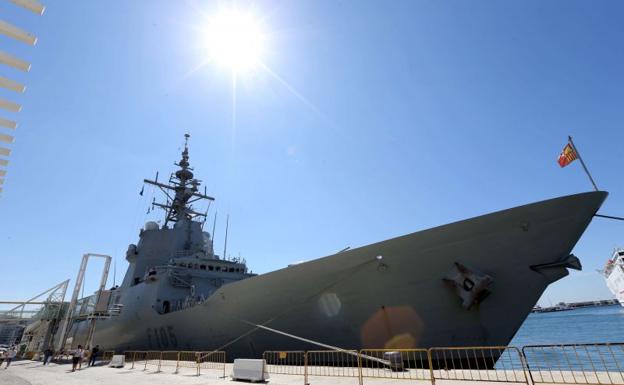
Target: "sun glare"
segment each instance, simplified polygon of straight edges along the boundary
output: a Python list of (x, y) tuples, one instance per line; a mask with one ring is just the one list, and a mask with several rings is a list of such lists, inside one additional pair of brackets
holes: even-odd
[(208, 20), (204, 37), (209, 60), (238, 73), (248, 71), (258, 66), (263, 52), (264, 36), (260, 23), (250, 13), (232, 9), (227, 9), (219, 12)]

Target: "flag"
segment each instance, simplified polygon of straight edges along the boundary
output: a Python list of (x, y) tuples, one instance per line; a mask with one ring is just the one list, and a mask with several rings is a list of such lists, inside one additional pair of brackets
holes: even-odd
[(564, 148), (558, 158), (558, 162), (561, 168), (566, 166), (578, 158), (577, 154), (573, 146), (569, 143), (564, 147)]
[(141, 190), (139, 194), (141, 196), (143, 196), (144, 192), (144, 185), (143, 185)]

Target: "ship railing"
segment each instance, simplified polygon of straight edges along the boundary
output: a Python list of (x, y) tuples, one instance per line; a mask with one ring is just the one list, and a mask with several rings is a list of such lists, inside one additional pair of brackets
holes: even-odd
[(477, 346), (473, 347), (435, 347), (428, 349), (431, 372), (431, 380), (434, 384), (440, 381), (450, 381), (454, 383), (459, 381), (480, 382), (523, 383), (528, 384), (528, 378), (524, 361), (521, 351), (517, 347), (509, 346)]
[(604, 385), (619, 385), (624, 384), (624, 343), (593, 343), (589, 344), (532, 345), (524, 346), (522, 350), (531, 380), (534, 384), (581, 384)]

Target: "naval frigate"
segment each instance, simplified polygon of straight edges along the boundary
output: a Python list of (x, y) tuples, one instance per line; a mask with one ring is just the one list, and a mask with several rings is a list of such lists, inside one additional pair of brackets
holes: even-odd
[(70, 332), (70, 345), (84, 344), (88, 334), (92, 333), (91, 346), (98, 344), (103, 350), (226, 350), (229, 358), (262, 356), (263, 351), (319, 349), (311, 341), (347, 349), (374, 348), (425, 348), (439, 346), (503, 346), (508, 344), (548, 285), (568, 275), (568, 269), (581, 269), (580, 260), (570, 253), (608, 194), (601, 191), (581, 193), (538, 202), (444, 225), (348, 250), (260, 275), (251, 274), (244, 260), (215, 255), (211, 234), (203, 230), (206, 215), (193, 208), (192, 202), (214, 199), (199, 190), (200, 184), (189, 165), (188, 135), (181, 158), (167, 184), (152, 179), (143, 181), (162, 190), (168, 196), (165, 203), (151, 203), (165, 211), (164, 223), (148, 222), (140, 232), (138, 243), (129, 245), (126, 256), (129, 265), (122, 284), (109, 293), (109, 315), (97, 321), (91, 330), (86, 321), (75, 321)]

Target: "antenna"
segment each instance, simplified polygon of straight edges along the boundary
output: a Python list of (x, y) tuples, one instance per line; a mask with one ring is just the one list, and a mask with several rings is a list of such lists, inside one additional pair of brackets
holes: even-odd
[(116, 283), (116, 259), (117, 258), (113, 259), (114, 266), (113, 273), (113, 287), (115, 287)]
[(229, 221), (229, 214), (227, 215), (226, 224), (225, 237), (224, 246), (223, 259), (226, 259), (227, 261), (227, 254), (226, 256), (227, 246), (228, 235)]
[(201, 227), (202, 231), (203, 231), (205, 224), (207, 220), (207, 215), (209, 211), (212, 201), (209, 201), (207, 208), (203, 216), (203, 220), (201, 224)]
[(214, 236), (216, 224), (217, 216), (218, 211), (215, 211), (214, 220), (213, 219), (212, 235), (211, 233), (213, 244), (214, 242)]

